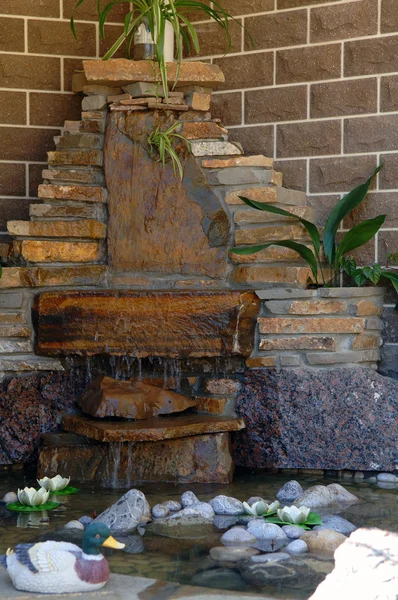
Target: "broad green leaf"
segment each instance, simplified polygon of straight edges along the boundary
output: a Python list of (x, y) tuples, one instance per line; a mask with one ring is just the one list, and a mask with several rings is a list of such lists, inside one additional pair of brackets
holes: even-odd
[(335, 239), (339, 226), (344, 217), (348, 214), (363, 201), (366, 196), (372, 181), (384, 165), (379, 165), (373, 173), (365, 183), (358, 186), (343, 197), (334, 207), (330, 213), (325, 226), (323, 236), (323, 242), (324, 252), (330, 266), (334, 263), (336, 242)]
[(377, 217), (363, 222), (355, 226), (349, 231), (345, 235), (339, 244), (336, 250), (335, 261), (336, 271), (338, 268), (342, 257), (349, 252), (363, 245), (372, 239), (376, 234), (384, 222), (387, 215), (380, 215)]
[(354, 273), (353, 276), (354, 280), (358, 287), (360, 287), (366, 283), (367, 279), (366, 275), (363, 273), (363, 269), (361, 268), (357, 268)]
[(277, 246), (291, 249), (298, 253), (308, 264), (312, 272), (316, 282), (317, 282), (318, 270), (317, 262), (314, 254), (311, 249), (304, 245), (294, 241), (288, 240), (281, 240), (260, 245), (236, 247), (229, 250), (229, 252), (241, 255), (249, 255), (260, 251), (272, 246)]

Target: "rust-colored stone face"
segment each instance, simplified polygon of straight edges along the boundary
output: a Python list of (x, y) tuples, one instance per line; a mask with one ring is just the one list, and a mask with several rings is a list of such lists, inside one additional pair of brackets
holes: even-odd
[(114, 113), (109, 117), (105, 149), (105, 170), (109, 196), (108, 249), (110, 265), (116, 271), (132, 271), (207, 276), (219, 279), (224, 279), (227, 264), (226, 257), (230, 226), (229, 219), (208, 184), (192, 156), (188, 157), (184, 145), (178, 147), (184, 169), (184, 182), (174, 175), (172, 165), (167, 161), (165, 167), (149, 155), (148, 134), (158, 124), (162, 129), (172, 124), (174, 119), (154, 113), (134, 113), (128, 114)]
[[(230, 454), (228, 433), (208, 434), (154, 442), (121, 444), (120, 449), (120, 463), (115, 479), (123, 485), (132, 485), (144, 482), (164, 482), (188, 484), (193, 483), (214, 483), (227, 484), (232, 481), (234, 466)], [(111, 485), (115, 481), (109, 481), (109, 474), (114, 472), (113, 459), (107, 444), (89, 443), (87, 439), (68, 434), (45, 435), (45, 444), (39, 454), (38, 477), (53, 476), (60, 472), (70, 474), (73, 481), (95, 481), (103, 485)]]
[(243, 419), (238, 419), (230, 417), (191, 414), (168, 417), (161, 417), (138, 422), (95, 420), (89, 417), (74, 415), (66, 415), (61, 424), (66, 431), (79, 434), (98, 441), (109, 442), (140, 442), (164, 440), (213, 433), (236, 431), (245, 428)]
[(92, 416), (101, 418), (110, 417), (119, 417), (129, 419), (147, 419), (159, 415), (179, 412), (196, 405), (195, 401), (169, 390), (165, 390), (159, 387), (147, 384), (137, 380), (123, 381), (113, 379), (109, 377), (102, 377), (94, 380), (89, 384), (78, 403), (81, 407), (83, 412)]
[(260, 301), (254, 292), (224, 291), (194, 291), (154, 292), (118, 290), (114, 291), (92, 291), (44, 293), (36, 297), (34, 312), (37, 329), (37, 351), (41, 354), (53, 355), (72, 354), (90, 355), (99, 354), (129, 355), (139, 357), (153, 356), (178, 357), (228, 356), (232, 355), (249, 356), (254, 345), (254, 329), (259, 309)]

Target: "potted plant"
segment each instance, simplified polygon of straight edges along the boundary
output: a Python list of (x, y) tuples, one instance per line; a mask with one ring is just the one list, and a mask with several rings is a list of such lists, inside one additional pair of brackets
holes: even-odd
[(369, 242), (376, 234), (384, 223), (386, 215), (380, 215), (372, 219), (363, 221), (344, 234), (338, 234), (339, 226), (345, 217), (354, 209), (361, 204), (366, 196), (372, 181), (382, 167), (380, 164), (366, 182), (358, 186), (338, 201), (328, 216), (323, 232), (314, 224), (283, 209), (267, 204), (257, 202), (241, 196), (240, 199), (252, 208), (295, 219), (301, 223), (307, 231), (313, 246), (313, 250), (304, 244), (291, 240), (280, 240), (258, 245), (235, 247), (230, 250), (231, 253), (246, 255), (255, 253), (274, 245), (288, 248), (298, 253), (310, 267), (313, 279), (310, 283), (310, 287), (339, 287), (341, 276), (345, 274), (359, 286), (369, 283), (375, 285), (383, 278), (389, 280), (398, 293), (398, 270), (384, 268), (377, 264), (362, 266), (358, 266), (355, 260), (349, 253)]
[[(231, 45), (231, 39), (229, 27), (230, 21), (234, 21), (241, 25), (235, 18), (222, 8), (218, 2), (214, 1), (209, 5), (198, 0), (114, 0), (110, 2), (102, 9), (98, 0), (97, 10), (98, 14), (100, 36), (103, 40), (105, 33), (104, 28), (109, 13), (115, 5), (126, 3), (130, 9), (125, 18), (123, 32), (103, 57), (103, 61), (113, 57), (125, 41), (127, 58), (130, 58), (131, 50), (135, 33), (146, 29), (153, 44), (153, 55), (149, 49), (147, 59), (155, 59), (158, 65), (161, 79), (166, 97), (168, 92), (166, 63), (167, 53), (170, 58), (170, 51), (165, 50), (165, 41), (168, 36), (168, 30), (174, 33), (175, 52), (177, 63), (177, 80), (183, 56), (184, 45), (189, 49), (192, 45), (198, 54), (201, 49), (196, 31), (188, 16), (192, 11), (203, 13), (204, 18), (214, 21), (225, 33), (227, 45), (226, 54), (229, 50)], [(75, 39), (77, 35), (74, 19), (76, 12), (85, 0), (79, 0), (73, 10), (70, 22), (71, 29)]]

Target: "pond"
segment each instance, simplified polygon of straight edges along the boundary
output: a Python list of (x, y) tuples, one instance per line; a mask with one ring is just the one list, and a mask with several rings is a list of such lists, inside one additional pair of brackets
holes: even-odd
[[(289, 600), (305, 600), (310, 596), (320, 582), (333, 568), (332, 556), (318, 556), (307, 554), (294, 558), (299, 576), (286, 576), (274, 566), (274, 574), (265, 582), (251, 581), (239, 563), (215, 562), (209, 556), (210, 548), (220, 545), (221, 532), (215, 528), (212, 533), (200, 531), (194, 536), (191, 529), (182, 537), (168, 537), (157, 535), (141, 527), (140, 533), (136, 532), (128, 537), (126, 551), (115, 551), (104, 549), (112, 572), (153, 578), (220, 589), (260, 593), (273, 597)], [(233, 483), (228, 486), (216, 485), (192, 485), (188, 487), (203, 501), (208, 501), (219, 493), (245, 500), (252, 496), (260, 496), (272, 501), (281, 486), (290, 479), (296, 478), (305, 489), (316, 484), (327, 485), (334, 482), (340, 483), (349, 491), (359, 497), (360, 503), (344, 508), (331, 508), (318, 511), (322, 514), (338, 514), (358, 526), (375, 527), (398, 532), (398, 485), (369, 483), (365, 481), (333, 479), (311, 475), (301, 476), (271, 475), (265, 472), (250, 473), (246, 472), (237, 472)], [(55, 511), (24, 514), (14, 513), (0, 506), (0, 555), (17, 543), (51, 539), (67, 539), (79, 544), (82, 534), (61, 529), (67, 522), (85, 515), (99, 514), (118, 499), (127, 490), (107, 489), (81, 485), (79, 494), (60, 498), (62, 504)], [(144, 492), (151, 506), (166, 500), (180, 500), (181, 494), (189, 488), (185, 486), (166, 484), (143, 484), (136, 487)], [(0, 475), (0, 499), (6, 492), (35, 483), (35, 473), (27, 471), (4, 473)]]

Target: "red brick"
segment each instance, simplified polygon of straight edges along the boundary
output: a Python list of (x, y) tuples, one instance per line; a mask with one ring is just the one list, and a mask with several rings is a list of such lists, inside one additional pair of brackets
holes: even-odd
[(351, 76), (377, 74), (398, 71), (398, 36), (390, 36), (386, 37), (376, 38), (348, 42), (345, 44), (344, 67), (344, 76)]
[(21, 125), (26, 124), (26, 94), (22, 92), (12, 92), (0, 91), (0, 123)]
[(306, 86), (294, 86), (260, 90), (256, 90), (245, 92), (245, 122), (249, 124), (252, 123), (259, 123), (305, 119), (307, 114), (307, 90)]
[(341, 126), (339, 121), (323, 121), (319, 122), (307, 122), (291, 124), (277, 125), (277, 154), (278, 158), (300, 156), (311, 156), (333, 154), (339, 154), (341, 149)]
[[(75, 16), (75, 20), (92, 21), (98, 22), (97, 4), (97, 0), (87, 0), (77, 9)], [(126, 3), (114, 6), (108, 15), (107, 22), (111, 23), (114, 22), (124, 22), (125, 15), (129, 12), (129, 5)], [(76, 4), (76, 0), (63, 0), (63, 19), (69, 19)], [(77, 23), (76, 27), (78, 27)]]
[(274, 0), (223, 0), (222, 5), (227, 12), (232, 15), (239, 15), (255, 13), (270, 11), (274, 11)]
[(38, 186), (42, 183), (42, 172), (46, 165), (44, 164), (36, 164), (32, 163), (28, 165), (29, 177), (29, 197), (33, 198), (37, 197)]
[(387, 265), (387, 255), (397, 252), (397, 238), (398, 236), (397, 231), (380, 231), (378, 235), (378, 254), (377, 261), (382, 265)]
[[(104, 31), (105, 37), (99, 41), (99, 54), (101, 57), (105, 55), (107, 51), (111, 48), (114, 43), (120, 36), (123, 33), (124, 29), (122, 25), (105, 25)], [(123, 43), (118, 50), (114, 55), (113, 58), (126, 58), (126, 42)], [(133, 48), (131, 48), (131, 56), (133, 56)]]
[[(24, 52), (25, 48), (24, 37), (24, 20), (13, 17), (14, 18), (0, 17), (0, 51), (9, 52)], [(1, 7), (0, 10), (2, 12)]]
[(318, 195), (314, 196), (308, 195), (307, 198), (308, 206), (313, 209), (316, 213), (317, 217), (317, 223), (320, 225), (324, 225), (332, 209), (341, 197), (340, 195), (328, 195), (322, 196)]
[(377, 34), (378, 14), (378, 0), (362, 0), (359, 2), (345, 2), (337, 5), (315, 8), (311, 11), (310, 36), (311, 42), (322, 42), (331, 41)]
[(397, 5), (396, 0), (381, 0), (381, 33), (389, 33), (398, 32), (398, 16)]
[(350, 228), (354, 225), (359, 224), (362, 220), (371, 219), (381, 214), (386, 214), (386, 219), (382, 227), (398, 227), (398, 192), (374, 192), (368, 194), (364, 201), (345, 218), (344, 223), (345, 227)]
[(30, 94), (30, 125), (55, 126), (63, 126), (65, 120), (79, 120), (81, 113), (81, 97), (76, 95), (69, 94), (39, 93), (34, 92)]
[(344, 134), (344, 144), (345, 152), (350, 153), (370, 152), (398, 150), (398, 115), (385, 115), (383, 116), (377, 116), (348, 119), (345, 121)]
[(273, 156), (274, 150), (274, 129), (272, 125), (267, 126), (257, 126), (244, 128), (230, 129), (229, 134), (230, 141), (235, 141), (241, 143), (244, 149), (245, 154), (263, 154), (267, 156)]
[(4, 54), (0, 56), (0, 87), (5, 88), (39, 89), (46, 90), (60, 90), (60, 59), (56, 58), (33, 56)]
[(334, 82), (328, 82), (317, 84), (311, 86), (311, 117), (316, 118), (366, 113), (377, 112), (377, 78), (372, 79), (354, 80)]
[(275, 169), (283, 173), (284, 185), (287, 188), (302, 191), (306, 191), (307, 187), (307, 160), (279, 160), (274, 163)]
[(388, 76), (381, 78), (380, 101), (380, 108), (381, 112), (391, 112), (398, 111), (398, 76)]
[(31, 201), (26, 199), (18, 198), (14, 198), (6, 199), (2, 198), (0, 204), (0, 230), (5, 231), (7, 228), (7, 222), (11, 219), (29, 219), (29, 205)]
[(274, 62), (273, 53), (265, 52), (236, 56), (227, 56), (223, 58), (215, 59), (214, 63), (219, 65), (225, 76), (225, 83), (217, 89), (238, 89), (250, 87), (273, 85), (274, 69)]
[(346, 157), (314, 159), (310, 161), (310, 193), (342, 192), (346, 192), (364, 182), (369, 175), (373, 172), (377, 165), (377, 157), (366, 155), (359, 157)]
[(332, 44), (330, 45), (300, 48), (288, 50), (279, 50), (276, 54), (276, 83), (283, 84), (339, 78), (341, 74), (341, 48), (340, 44)]
[(59, 0), (9, 0), (6, 2), (2, 2), (1, 11), (4, 14), (10, 15), (33, 16), (37, 16), (49, 18), (54, 17), (59, 18), (60, 14), (59, 5)]
[(77, 37), (76, 41), (72, 35), (68, 22), (33, 20), (28, 20), (28, 49), (31, 53), (73, 56), (95, 56), (96, 52), (96, 29), (94, 24), (79, 23), (76, 25)]
[(64, 58), (63, 62), (64, 66), (64, 73), (63, 71), (64, 79), (64, 91), (72, 91), (72, 78), (74, 71), (83, 71), (83, 63), (81, 59)]
[(214, 118), (220, 118), (222, 122), (225, 126), (238, 125), (242, 123), (242, 92), (234, 92), (232, 93), (213, 94), (211, 100), (211, 113)]
[(60, 134), (60, 130), (56, 129), (17, 128), (9, 127), (4, 127), (1, 129), (2, 135), (2, 143), (0, 146), (0, 160), (29, 161), (45, 161), (47, 151), (53, 147), (53, 137)]
[(318, 4), (325, 4), (329, 2), (333, 2), (334, 3), (340, 0), (277, 0), (277, 9), (286, 9), (290, 8), (301, 7), (305, 4), (305, 6), (310, 6)]
[(254, 48), (267, 48), (271, 49), (279, 47), (305, 44), (307, 40), (307, 10), (282, 13), (276, 13), (251, 17), (245, 19), (245, 25), (247, 29), (245, 33), (245, 49), (249, 50), (253, 49), (248, 34), (250, 34), (254, 44)]
[[(198, 55), (191, 44), (191, 51), (186, 53), (187, 56), (198, 56), (219, 55), (223, 55), (227, 52), (228, 44), (225, 34), (222, 28), (214, 22), (207, 22), (194, 25), (197, 33), (200, 47), (200, 51)], [(231, 22), (229, 27), (231, 38), (231, 52), (241, 52), (241, 43), (243, 32), (240, 22)]]
[(25, 171), (25, 164), (0, 163), (0, 196), (26, 196)]
[(379, 175), (379, 185), (381, 189), (398, 189), (398, 154), (382, 154), (380, 159), (384, 166)]

